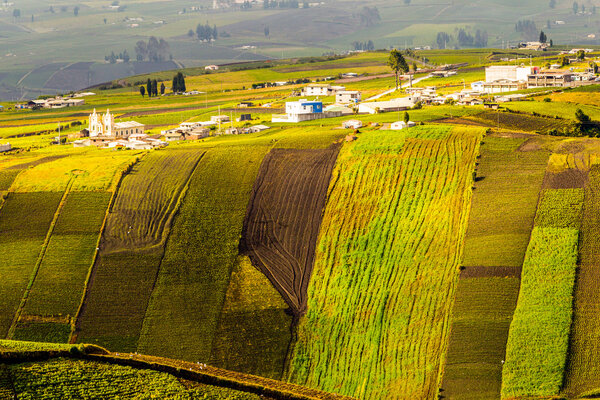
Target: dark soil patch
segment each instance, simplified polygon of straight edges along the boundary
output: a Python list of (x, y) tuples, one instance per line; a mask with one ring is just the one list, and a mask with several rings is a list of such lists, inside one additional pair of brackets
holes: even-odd
[(340, 146), (334, 145), (327, 149), (318, 150), (274, 149), (266, 156), (260, 168), (246, 213), (239, 250), (250, 257), (254, 265), (266, 275), (296, 315), (305, 313), (307, 300), (307, 289), (313, 266), (315, 250), (328, 188), (332, 172)]
[(49, 162), (60, 159), (64, 157), (66, 157), (66, 155), (54, 155), (52, 156), (48, 156), (37, 160), (22, 164), (18, 164), (7, 168), (8, 170), (25, 169), (31, 167), (33, 167), (44, 163)]
[(471, 267), (463, 267), (460, 275), (460, 279), (472, 278), (489, 277), (513, 277), (520, 278), (521, 274), (522, 267), (506, 266), (473, 266)]
[(528, 139), (516, 150), (522, 152), (537, 151), (542, 149), (542, 146), (537, 138), (532, 137)]
[(462, 118), (454, 117), (452, 118), (445, 118), (433, 121), (431, 121), (435, 123), (448, 124), (458, 125), (479, 126), (486, 127), (490, 125), (480, 122), (466, 119)]
[(558, 173), (546, 173), (544, 178), (543, 189), (562, 189), (581, 188), (585, 187), (588, 177), (588, 173), (589, 172), (571, 168)]

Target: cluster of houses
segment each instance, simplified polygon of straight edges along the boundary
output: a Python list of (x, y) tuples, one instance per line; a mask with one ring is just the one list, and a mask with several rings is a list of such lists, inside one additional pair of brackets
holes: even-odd
[[(215, 130), (215, 134), (245, 134), (258, 132), (271, 128), (268, 126), (260, 124), (252, 126), (242, 127), (235, 127), (232, 125), (223, 131), (217, 128), (222, 124), (232, 122), (229, 116), (223, 115), (211, 116), (211, 121), (187, 122), (183, 122), (178, 127), (160, 132), (167, 142), (185, 140), (196, 140), (205, 138), (211, 135), (211, 130)], [(238, 118), (238, 122), (251, 121), (251, 114), (243, 114)]]
[(140, 150), (145, 150), (168, 145), (157, 137), (151, 137), (145, 133), (145, 125), (134, 121), (114, 122), (114, 116), (108, 111), (102, 115), (98, 114), (95, 109), (89, 117), (89, 123), (88, 128), (83, 130), (77, 135), (69, 135), (71, 139), (76, 136), (81, 138), (73, 142), (73, 147), (81, 147), (92, 146), (112, 148), (126, 148)]
[(593, 71), (579, 72), (575, 72), (568, 70), (559, 69), (560, 65), (552, 65), (550, 69), (540, 69), (539, 67), (527, 66), (505, 65), (486, 66), (485, 73), (486, 77), (485, 81), (472, 82), (471, 87), (474, 92), (491, 94), (528, 89), (529, 88), (552, 87), (573, 87), (597, 83), (597, 78)]
[(20, 103), (15, 105), (15, 108), (20, 109), (35, 109), (46, 108), (52, 109), (70, 107), (76, 106), (80, 106), (85, 104), (85, 100), (81, 98), (74, 98), (64, 97), (57, 96), (57, 97), (45, 99), (31, 100), (25, 103)]

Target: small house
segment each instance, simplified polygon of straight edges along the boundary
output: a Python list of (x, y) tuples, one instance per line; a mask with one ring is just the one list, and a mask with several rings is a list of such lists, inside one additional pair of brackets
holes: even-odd
[(4, 152), (9, 151), (13, 148), (12, 147), (10, 143), (6, 143), (4, 144), (0, 144), (0, 152)]
[(401, 130), (406, 128), (413, 127), (417, 124), (416, 123), (412, 121), (408, 121), (408, 123), (407, 123), (403, 121), (398, 121), (391, 124), (390, 127), (391, 130)]
[(218, 115), (216, 116), (211, 116), (211, 122), (216, 123), (221, 123), (228, 122), (230, 121), (230, 117), (226, 115)]
[(207, 65), (209, 66), (205, 66), (205, 70), (210, 71), (215, 71), (219, 69), (219, 66), (217, 65)]
[(252, 119), (252, 118), (251, 114), (242, 114), (236, 119), (238, 122), (251, 121)]
[(347, 120), (342, 123), (342, 127), (345, 129), (358, 129), (362, 127), (363, 125), (362, 121), (358, 120)]
[(336, 93), (336, 103), (342, 104), (346, 104), (357, 103), (361, 101), (361, 92), (359, 91), (349, 91), (343, 90), (345, 91), (340, 91)]

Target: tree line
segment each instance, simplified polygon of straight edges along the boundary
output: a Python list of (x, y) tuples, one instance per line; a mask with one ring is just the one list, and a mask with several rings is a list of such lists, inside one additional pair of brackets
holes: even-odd
[[(139, 86), (139, 92), (143, 98), (147, 93), (148, 97), (155, 97), (159, 95), (159, 88), (157, 79), (152, 79), (148, 78), (145, 87), (143, 84)], [(173, 77), (171, 89), (173, 93), (178, 93), (185, 92), (186, 90), (185, 78), (182, 72), (179, 72)], [(162, 81), (160, 87), (160, 95), (165, 95), (166, 87)]]
[(126, 49), (121, 52), (122, 53), (116, 54), (115, 54), (113, 50), (110, 55), (106, 55), (104, 60), (112, 64), (116, 63), (117, 60), (123, 60), (123, 62), (129, 62), (130, 60), (130, 56), (127, 51)]
[[(195, 31), (198, 40), (203, 41), (210, 42), (218, 38), (218, 31), (216, 25), (211, 28), (207, 21), (207, 23), (203, 25), (202, 24), (198, 24)], [(194, 33), (191, 29), (188, 33), (189, 36), (193, 36)]]
[(367, 41), (369, 42), (360, 42), (356, 41), (352, 42), (353, 49), (356, 50), (362, 50), (371, 51), (376, 49), (372, 40)]
[[(474, 35), (462, 28), (458, 30), (458, 33), (456, 39), (458, 46), (463, 47), (473, 47), (482, 48), (487, 47), (488, 43), (488, 35), (487, 31), (477, 29)], [(436, 39), (436, 44), (439, 49), (445, 49), (449, 47), (454, 38), (449, 34), (445, 32), (438, 32)]]
[(168, 59), (172, 59), (172, 55), (169, 50), (170, 50), (170, 45), (162, 38), (158, 39), (153, 36), (149, 38), (147, 44), (145, 41), (141, 40), (137, 42), (135, 47), (136, 59), (138, 61), (142, 61), (147, 60), (153, 62), (157, 62), (164, 61)]

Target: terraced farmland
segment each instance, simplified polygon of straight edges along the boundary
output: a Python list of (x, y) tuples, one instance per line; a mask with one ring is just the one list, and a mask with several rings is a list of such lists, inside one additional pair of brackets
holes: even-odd
[(0, 210), (0, 246), (2, 250), (2, 257), (0, 257), (0, 290), (0, 337), (6, 336), (38, 260), (39, 255), (63, 193), (59, 192), (39, 192), (37, 193), (9, 193), (7, 198)]
[(111, 195), (109, 192), (70, 192), (59, 215), (37, 274), (24, 306), (23, 312), (13, 335), (15, 339), (51, 342), (67, 342), (71, 331), (71, 318), (75, 317), (81, 301), (88, 273), (93, 261), (101, 229)]
[(193, 149), (189, 150), (169, 150), (153, 152), (144, 157), (123, 179), (110, 210), (100, 245), (100, 252), (93, 269), (85, 298), (77, 324), (77, 340), (97, 343), (119, 351), (135, 351), (145, 312), (156, 278), (164, 250), (159, 244), (164, 242), (174, 214), (185, 191), (185, 187), (203, 152)]
[(333, 146), (323, 150), (305, 150), (273, 149), (264, 159), (255, 182), (245, 219), (240, 248), (269, 279), (281, 294), (297, 316), (305, 313), (307, 299), (306, 292), (312, 271), (315, 247), (332, 171), (340, 146)]
[[(342, 146), (334, 171), (315, 259), (315, 265), (309, 289), (308, 313), (301, 321), (287, 376), (288, 380), (307, 386), (366, 399), (433, 398), (437, 392), (438, 377), (445, 348), (452, 297), (456, 282), (471, 195), (472, 173), (483, 131), (479, 129), (457, 128), (439, 139), (404, 138), (403, 133), (382, 131), (363, 133), (357, 141)], [(427, 134), (427, 127), (413, 130), (413, 135)]]
[(465, 119), (483, 123), (493, 127), (499, 126), (504, 129), (531, 132), (537, 132), (546, 133), (553, 129), (559, 130), (569, 125), (568, 122), (547, 117), (540, 117), (527, 114), (505, 112), (489, 111), (484, 111), (475, 115), (465, 117)]

